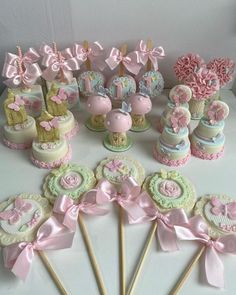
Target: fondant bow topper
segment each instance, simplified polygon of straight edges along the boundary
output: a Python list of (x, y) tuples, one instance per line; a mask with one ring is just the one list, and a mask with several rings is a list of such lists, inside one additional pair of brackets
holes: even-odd
[(63, 225), (70, 229), (70, 230), (75, 231), (76, 229), (76, 225), (78, 222), (78, 217), (81, 212), (88, 215), (96, 215), (100, 216), (104, 215), (108, 213), (108, 210), (102, 208), (97, 205), (96, 201), (97, 191), (96, 189), (92, 189), (84, 194), (80, 202), (79, 203), (75, 203), (69, 196), (64, 195), (60, 197), (57, 198), (54, 204), (53, 211), (53, 212), (57, 214), (62, 221)]
[(141, 68), (141, 66), (139, 62), (138, 53), (139, 52), (135, 51), (131, 52), (124, 56), (120, 50), (116, 48), (113, 47), (110, 52), (109, 56), (105, 61), (110, 68), (112, 70), (116, 68), (121, 62), (127, 70), (132, 73), (136, 75), (138, 74)]
[(66, 48), (66, 49), (62, 51), (58, 51), (55, 43), (53, 43), (53, 48), (46, 44), (43, 44), (40, 49), (40, 53), (43, 57), (42, 61), (42, 65), (46, 67), (46, 68), (43, 72), (42, 76), (45, 80), (49, 81), (53, 81), (54, 79), (58, 78), (63, 80), (64, 79), (69, 83), (70, 83), (73, 76), (71, 72), (77, 70), (80, 68), (78, 58), (74, 57), (70, 48)]
[(181, 226), (177, 225), (173, 227), (175, 227), (176, 235), (180, 240), (197, 241), (205, 245), (205, 264), (204, 262), (205, 268), (206, 278), (209, 284), (216, 287), (220, 288), (224, 288), (224, 267), (222, 262), (219, 256), (220, 252), (222, 254), (230, 253), (236, 255), (236, 235), (231, 234), (220, 237), (216, 239), (211, 238), (208, 233), (208, 227), (202, 218), (198, 215), (193, 217), (189, 219), (189, 224), (185, 226)]
[(75, 43), (72, 48), (72, 52), (74, 57), (76, 57), (80, 65), (84, 63), (85, 61), (90, 60), (91, 62), (92, 63), (97, 66), (99, 70), (103, 71), (106, 66), (106, 64), (104, 60), (104, 56), (105, 52), (104, 49), (101, 44), (97, 41), (96, 42), (90, 43), (88, 44), (88, 48), (84, 48), (84, 46), (80, 44)]
[(136, 199), (136, 203), (139, 208), (140, 215), (135, 218), (129, 217), (129, 224), (135, 224), (144, 223), (150, 221), (157, 222), (157, 238), (163, 251), (175, 251), (179, 249), (177, 243), (177, 238), (174, 226), (177, 225), (183, 225), (188, 223), (188, 219), (186, 214), (183, 209), (173, 209), (169, 211), (164, 213), (159, 210), (155, 204), (151, 199), (151, 198), (146, 191)]
[(3, 254), (4, 266), (10, 270), (18, 277), (23, 280), (25, 280), (30, 270), (31, 265), (36, 251), (52, 250), (70, 248), (72, 244), (74, 233), (62, 225), (56, 218), (52, 216), (46, 222), (42, 224), (38, 230), (35, 240), (31, 242), (21, 242), (10, 245), (3, 248)]
[(137, 53), (138, 51), (138, 57), (140, 62), (144, 65), (146, 65), (147, 61), (150, 60), (152, 64), (155, 71), (159, 70), (158, 69), (158, 59), (161, 59), (165, 57), (165, 53), (163, 47), (155, 47), (152, 49), (148, 49), (147, 43), (143, 40), (142, 40), (137, 44), (136, 49)]
[(23, 55), (20, 47), (16, 47), (18, 48), (18, 55), (10, 53), (6, 53), (4, 64), (2, 72), (2, 76), (9, 78), (3, 82), (10, 88), (24, 87), (31, 88), (35, 83), (39, 76), (40, 77), (42, 73), (40, 68), (38, 64), (36, 63), (40, 56), (34, 48), (29, 48), (27, 52)]

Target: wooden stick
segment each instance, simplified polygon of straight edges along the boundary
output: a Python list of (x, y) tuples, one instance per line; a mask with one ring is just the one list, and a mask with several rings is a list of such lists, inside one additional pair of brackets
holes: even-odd
[[(120, 61), (118, 74), (120, 77), (125, 75), (125, 68), (122, 62), (121, 63)], [(123, 44), (120, 50), (123, 56), (126, 55), (127, 51), (127, 44)]]
[(120, 295), (125, 295), (126, 293), (126, 265), (125, 244), (124, 225), (124, 212), (123, 208), (119, 205), (118, 204), (119, 208), (119, 253), (120, 277)]
[[(151, 39), (148, 39), (147, 44), (147, 48), (148, 50), (152, 50), (153, 48), (153, 43)], [(150, 59), (148, 59), (147, 64), (146, 71), (151, 71), (152, 67), (152, 64)]]
[(93, 250), (91, 241), (90, 240), (88, 232), (85, 225), (82, 217), (81, 214), (79, 214), (78, 221), (81, 231), (85, 244), (90, 260), (93, 270), (95, 276), (99, 291), (101, 295), (106, 295), (107, 293), (103, 280), (99, 267), (96, 257)]
[(203, 253), (204, 253), (206, 247), (205, 245), (196, 253), (191, 262), (187, 267), (181, 276), (174, 288), (170, 293), (169, 295), (174, 295), (178, 294), (178, 293), (188, 278), (197, 262), (198, 262)]
[(149, 233), (142, 251), (140, 258), (137, 265), (133, 276), (127, 292), (127, 295), (131, 295), (133, 292), (136, 285), (137, 281), (142, 269), (145, 259), (146, 258), (150, 248), (152, 242), (154, 237), (154, 235), (157, 229), (157, 222), (154, 222)]
[(69, 294), (64, 287), (61, 282), (53, 268), (50, 263), (46, 255), (43, 251), (38, 251), (39, 256), (41, 259), (41, 260), (46, 268), (51, 277), (56, 285), (58, 289), (62, 295), (67, 295)]
[[(91, 71), (91, 67), (92, 69), (91, 64), (91, 60), (90, 62), (89, 58), (87, 58), (86, 62), (85, 62), (87, 70), (90, 71)], [(89, 44), (87, 40), (86, 39), (83, 43), (83, 46), (85, 50), (88, 50), (89, 46)]]

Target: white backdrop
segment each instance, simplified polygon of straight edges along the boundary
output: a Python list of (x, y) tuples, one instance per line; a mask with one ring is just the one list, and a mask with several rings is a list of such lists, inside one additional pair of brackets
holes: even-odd
[[(55, 40), (61, 47), (69, 45), (75, 41), (82, 41), (86, 38), (90, 41), (100, 40), (105, 47), (118, 46), (124, 42), (128, 43), (130, 51), (135, 45), (137, 40), (150, 38), (154, 39), (154, 44), (165, 48), (167, 56), (160, 64), (160, 69), (165, 79), (167, 88), (172, 86), (176, 82), (172, 68), (175, 60), (178, 56), (188, 52), (194, 52), (198, 53), (207, 60), (212, 57), (219, 56), (229, 56), (236, 61), (236, 0), (180, 0), (176, 1), (172, 0), (83, 0), (1, 0), (0, 15), (0, 68), (2, 69), (5, 51), (15, 52), (15, 46), (19, 44), (24, 49), (30, 46), (38, 47), (42, 42), (51, 42)], [(0, 92), (4, 84), (0, 83)]]

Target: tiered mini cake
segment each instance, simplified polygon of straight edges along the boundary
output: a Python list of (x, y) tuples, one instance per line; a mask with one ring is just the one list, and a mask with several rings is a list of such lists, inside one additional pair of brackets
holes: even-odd
[(3, 127), (3, 140), (4, 144), (10, 148), (15, 149), (26, 149), (31, 147), (33, 139), (35, 138), (37, 133), (36, 130), (35, 121), (32, 117), (27, 115), (24, 105), (24, 101), (22, 97), (14, 94), (12, 90), (8, 90), (8, 94), (7, 98), (4, 102), (4, 109), (7, 121), (7, 123)]
[(199, 158), (209, 160), (217, 159), (223, 155), (224, 145), (225, 141), (225, 137), (223, 133), (224, 125), (225, 125), (224, 121), (228, 115), (229, 111), (228, 105), (221, 101), (214, 101), (208, 105), (205, 111), (205, 115), (200, 121), (198, 125), (193, 132), (191, 136), (191, 150), (193, 155)]
[(166, 165), (171, 166), (179, 166), (185, 164), (189, 160), (190, 156), (190, 142), (188, 138), (189, 133), (188, 126), (191, 117), (190, 113), (186, 108), (182, 107), (176, 107), (168, 114), (167, 121), (162, 133), (159, 138), (154, 148), (154, 155), (157, 161)]
[(159, 120), (157, 128), (160, 133), (162, 133), (163, 129), (166, 124), (167, 119), (168, 115), (174, 108), (179, 106), (184, 107), (188, 109), (189, 108), (188, 103), (191, 98), (192, 94), (191, 88), (185, 85), (176, 85), (170, 90), (168, 103), (166, 107), (161, 116), (160, 120)]

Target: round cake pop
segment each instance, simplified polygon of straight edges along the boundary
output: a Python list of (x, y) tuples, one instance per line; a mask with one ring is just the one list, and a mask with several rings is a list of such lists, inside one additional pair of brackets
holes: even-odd
[(86, 104), (86, 108), (89, 113), (91, 113), (92, 116), (87, 120), (86, 125), (87, 128), (93, 131), (104, 131), (106, 130), (104, 125), (105, 117), (106, 119), (106, 114), (111, 111), (112, 107), (111, 101), (107, 94), (107, 92), (105, 88), (101, 86), (100, 86), (98, 90), (97, 94), (88, 97)]
[(122, 104), (122, 108), (120, 109), (116, 109), (112, 110), (108, 113), (106, 118), (105, 121), (105, 126), (109, 132), (104, 139), (103, 143), (106, 148), (112, 151), (119, 152), (128, 150), (132, 145), (132, 140), (128, 137), (126, 133), (132, 126), (132, 119), (129, 113), (131, 109), (130, 105), (129, 105), (124, 102)]

